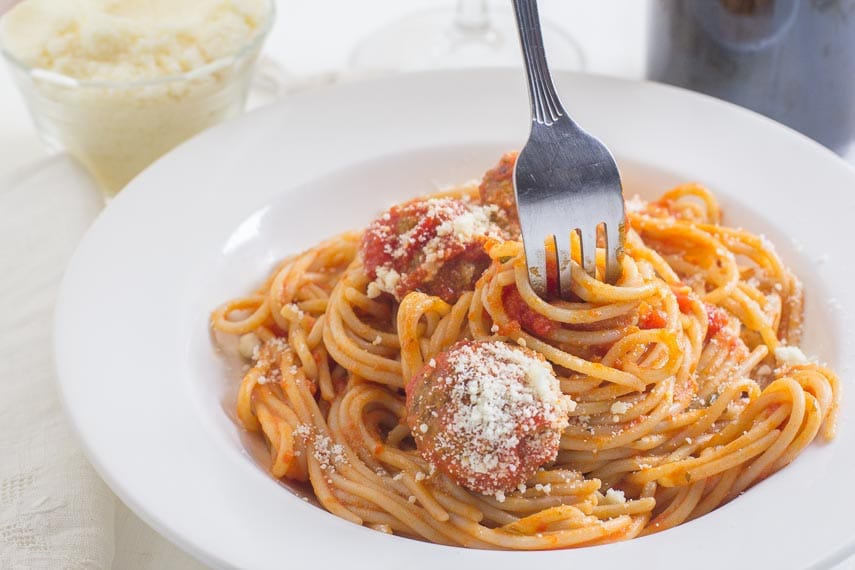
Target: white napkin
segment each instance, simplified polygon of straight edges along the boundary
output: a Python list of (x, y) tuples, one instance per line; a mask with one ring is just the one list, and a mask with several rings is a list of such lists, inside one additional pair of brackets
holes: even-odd
[(104, 204), (87, 175), (68, 158), (59, 156), (23, 168), (0, 180), (0, 568), (57, 569), (198, 570), (205, 567), (160, 536), (119, 502), (85, 459), (60, 406), (53, 359), (53, 308), (61, 277), (75, 246)]
[[(62, 272), (80, 236), (100, 208), (99, 197), (91, 188), (75, 187), (73, 181), (82, 179), (76, 167), (66, 160), (55, 158), (14, 176), (0, 182), (0, 283), (0, 568), (110, 568), (114, 554), (114, 497), (86, 460), (73, 437), (58, 401), (53, 359), (53, 305)], [(52, 177), (60, 184), (47, 184), (44, 177)], [(46, 192), (44, 196), (33, 196), (36, 191)]]

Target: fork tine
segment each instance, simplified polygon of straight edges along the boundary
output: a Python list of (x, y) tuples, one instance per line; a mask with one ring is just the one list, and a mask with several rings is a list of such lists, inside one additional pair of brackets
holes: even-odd
[[(539, 243), (535, 240), (525, 240), (524, 238), (523, 242), (530, 285), (536, 294), (542, 298), (545, 298), (547, 294), (547, 273), (545, 240)], [(554, 236), (549, 236), (548, 240), (554, 240)]]
[(586, 272), (594, 278), (596, 275), (596, 244), (597, 230), (596, 225), (592, 226), (584, 226), (579, 228), (580, 245), (582, 265)]
[[(571, 243), (572, 232), (568, 233), (558, 233), (557, 246), (556, 250), (557, 254), (559, 293), (561, 298), (566, 299), (570, 299), (572, 294), (571, 285), (572, 264)], [(559, 238), (563, 235), (564, 239)]]
[(617, 256), (620, 243), (619, 227), (615, 227), (615, 224), (603, 224), (605, 240), (605, 256), (606, 262), (605, 279), (607, 283), (614, 284), (620, 276), (621, 270)]

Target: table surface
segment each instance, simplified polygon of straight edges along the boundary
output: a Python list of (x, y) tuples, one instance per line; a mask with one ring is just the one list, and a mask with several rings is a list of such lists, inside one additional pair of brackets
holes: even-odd
[[(2, 374), (24, 371), (47, 379), (40, 391), (53, 391), (51, 362), (35, 357), (51, 346), (52, 309), (61, 274), (77, 242), (102, 208), (100, 198), (88, 176), (65, 155), (48, 155), (32, 127), (23, 104), (5, 68), (0, 69), (0, 239), (7, 247), (0, 248), (0, 273), (11, 278), (0, 280), (0, 361), (14, 357), (17, 368), (0, 366), (0, 386), (5, 385)], [(355, 3), (344, 0), (279, 0), (278, 20), (265, 49), (265, 56), (285, 70), (289, 82), (287, 92), (299, 87), (301, 81), (333, 80), (347, 68), (348, 56), (361, 38), (395, 18), (412, 11), (437, 4), (428, 0), (364, 0)], [(647, 2), (634, 0), (600, 0), (595, 3), (582, 0), (540, 0), (543, 15), (564, 27), (584, 50), (587, 71), (636, 78), (643, 77)], [(114, 569), (199, 568), (203, 566), (157, 534), (116, 499), (111, 530), (114, 534)], [(0, 14), (15, 1), (0, 0)], [(55, 403), (47, 412), (59, 416), (59, 407)], [(855, 568), (851, 560), (839, 568)], [(59, 417), (59, 429), (69, 429)], [(39, 323), (21, 328), (21, 323)]]

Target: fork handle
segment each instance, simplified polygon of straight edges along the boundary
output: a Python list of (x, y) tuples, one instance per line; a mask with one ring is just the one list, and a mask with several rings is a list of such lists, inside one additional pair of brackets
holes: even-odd
[(556, 122), (559, 118), (567, 115), (561, 103), (552, 80), (547, 64), (536, 0), (513, 0), (515, 12), (528, 84), (533, 122), (548, 126)]

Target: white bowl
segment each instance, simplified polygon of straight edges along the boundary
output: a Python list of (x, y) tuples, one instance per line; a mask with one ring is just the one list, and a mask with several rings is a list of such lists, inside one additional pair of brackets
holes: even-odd
[(211, 130), (166, 156), (129, 185), (93, 225), (72, 260), (62, 286), (56, 317), (56, 357), (64, 402), (89, 457), (113, 490), (137, 513), (176, 544), (217, 567), (273, 568), (311, 563), (318, 567), (394, 565), (409, 568), (622, 567), (628, 565), (663, 568), (809, 567), (838, 561), (852, 549), (855, 532), (849, 517), (855, 506), (848, 482), (855, 469), (855, 436), (848, 378), (855, 354), (852, 344), (855, 270), (846, 234), (855, 213), (855, 172), (832, 153), (790, 130), (760, 116), (713, 99), (654, 84), (570, 74), (558, 75), (564, 100), (579, 122), (607, 142), (620, 162), (627, 192), (653, 196), (679, 181), (698, 180), (720, 196), (728, 223), (766, 234), (805, 282), (807, 302), (804, 348), (842, 373), (844, 393), (838, 439), (827, 445), (814, 444), (791, 465), (713, 513), (665, 532), (626, 542), (576, 550), (545, 552), (494, 552), (445, 547), (387, 535), (353, 525), (303, 501), (266, 473), (262, 446), (235, 426), (232, 408), (239, 379), (210, 342), (208, 319), (211, 308), (260, 282), (278, 259), (343, 230), (362, 226), (387, 204), (481, 175), (504, 151), (521, 146), (527, 134), (528, 110), (521, 71), (468, 71), (417, 74), (344, 85), (301, 95)]

